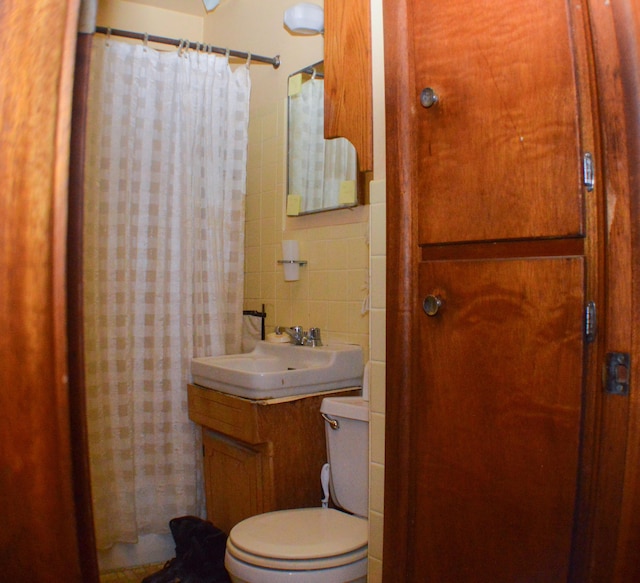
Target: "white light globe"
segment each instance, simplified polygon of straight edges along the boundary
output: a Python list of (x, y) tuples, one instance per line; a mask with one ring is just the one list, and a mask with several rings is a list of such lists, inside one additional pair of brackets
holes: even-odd
[(324, 32), (324, 15), (323, 8), (317, 5), (309, 3), (299, 3), (286, 10), (284, 14), (284, 25), (292, 32), (298, 34), (317, 34)]
[(207, 11), (211, 11), (215, 8), (216, 8), (220, 1), (221, 0), (203, 0), (203, 2)]

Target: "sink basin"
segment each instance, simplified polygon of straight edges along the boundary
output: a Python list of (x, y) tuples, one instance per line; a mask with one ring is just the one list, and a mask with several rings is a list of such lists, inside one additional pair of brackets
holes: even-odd
[(362, 350), (360, 346), (347, 344), (331, 344), (319, 347), (296, 346), (291, 344), (273, 343), (259, 341), (253, 351), (249, 353), (211, 357), (193, 358), (191, 362), (191, 370), (194, 383), (230, 394), (252, 399), (265, 399), (315, 393), (329, 390), (362, 385), (363, 363)]

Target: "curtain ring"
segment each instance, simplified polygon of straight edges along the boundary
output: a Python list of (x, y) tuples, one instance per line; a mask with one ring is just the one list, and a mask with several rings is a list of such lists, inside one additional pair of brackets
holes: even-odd
[(107, 30), (105, 45), (108, 46), (110, 45), (111, 33), (111, 27), (108, 27)]
[(149, 36), (147, 32), (145, 32), (143, 41), (144, 51), (146, 52), (148, 48), (148, 36)]
[(312, 73), (311, 80), (315, 80), (317, 73), (317, 72), (314, 66), (312, 69)]
[(247, 55), (246, 68), (248, 69), (250, 68), (251, 60), (251, 52), (248, 52)]
[(229, 62), (230, 54), (230, 49), (228, 48), (226, 48), (225, 53), (225, 57), (228, 65)]

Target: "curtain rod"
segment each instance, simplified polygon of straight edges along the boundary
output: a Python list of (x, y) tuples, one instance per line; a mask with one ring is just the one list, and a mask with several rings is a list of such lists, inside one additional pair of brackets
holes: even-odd
[[(198, 49), (226, 55), (228, 50), (230, 56), (246, 59), (253, 61), (271, 64), (276, 70), (280, 65), (280, 56), (271, 57), (267, 57), (246, 52), (238, 51), (210, 45), (203, 43), (189, 42), (183, 46), (194, 50)], [(117, 36), (139, 40), (171, 45), (178, 47), (187, 42), (183, 40), (169, 38), (117, 29), (112, 29), (100, 26), (96, 26), (95, 31), (102, 34)]]

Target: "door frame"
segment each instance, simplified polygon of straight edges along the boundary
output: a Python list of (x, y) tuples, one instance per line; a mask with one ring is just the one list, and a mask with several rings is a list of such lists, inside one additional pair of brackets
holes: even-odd
[[(29, 2), (7, 2), (0, 11), (3, 48), (0, 58), (1, 116), (0, 177), (0, 325), (4, 333), (0, 342), (0, 405), (5, 419), (0, 427), (1, 454), (0, 495), (4, 512), (3, 532), (0, 536), (0, 561), (5, 579), (14, 581), (90, 583), (98, 580), (95, 548), (93, 544), (88, 474), (83, 474), (82, 464), (88, 463), (82, 435), (84, 419), (77, 414), (84, 397), (69, 381), (77, 378), (79, 360), (69, 360), (70, 352), (79, 349), (75, 338), (69, 338), (67, 249), (70, 136), (76, 44), (80, 0), (33, 0)], [(70, 248), (71, 256), (79, 250)]]

